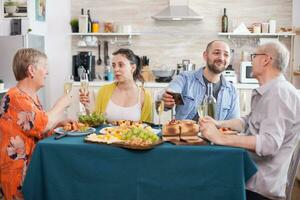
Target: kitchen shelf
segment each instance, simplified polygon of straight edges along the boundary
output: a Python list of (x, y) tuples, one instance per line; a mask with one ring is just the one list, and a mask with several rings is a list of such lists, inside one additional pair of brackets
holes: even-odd
[(74, 36), (137, 36), (142, 34), (140, 33), (134, 32), (132, 33), (72, 33), (69, 35)]
[(248, 33), (250, 34), (244, 33), (234, 33), (230, 32), (232, 33), (218, 33), (219, 36), (227, 36), (228, 38), (233, 37), (263, 37), (288, 37), (296, 35), (294, 34), (296, 33), (289, 32), (273, 33)]

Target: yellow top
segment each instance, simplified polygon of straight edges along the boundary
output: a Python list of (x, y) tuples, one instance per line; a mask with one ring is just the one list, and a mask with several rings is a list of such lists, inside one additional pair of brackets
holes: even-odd
[[(103, 86), (99, 89), (98, 94), (96, 100), (96, 106), (95, 111), (98, 113), (105, 113), (107, 105), (116, 87), (116, 83), (112, 83)], [(141, 119), (139, 120), (147, 122), (152, 122), (152, 116), (153, 118), (152, 109), (152, 100), (150, 92), (146, 90), (143, 87), (144, 95), (144, 102), (142, 106)]]

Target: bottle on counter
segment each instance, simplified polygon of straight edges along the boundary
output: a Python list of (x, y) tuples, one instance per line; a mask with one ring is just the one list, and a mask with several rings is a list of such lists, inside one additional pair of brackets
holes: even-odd
[(92, 21), (90, 13), (90, 10), (87, 10), (88, 22), (88, 26), (87, 24), (88, 28), (88, 32), (91, 33), (92, 31)]
[(92, 26), (92, 32), (94, 33), (98, 33), (100, 28), (99, 23), (98, 21), (93, 21)]
[(79, 32), (82, 33), (87, 33), (88, 31), (88, 16), (84, 14), (84, 10), (82, 7), (81, 11), (81, 15), (79, 17)]
[(207, 99), (205, 100), (207, 104), (207, 115), (215, 119), (216, 111), (216, 100), (214, 96), (213, 95), (213, 85), (212, 83), (208, 83), (207, 86), (208, 93), (207, 94)]
[(228, 18), (226, 12), (226, 8), (224, 8), (224, 12), (222, 18), (222, 32), (226, 33), (227, 31), (228, 33)]
[(112, 69), (109, 65), (105, 67), (104, 78), (104, 80), (109, 81), (113, 81), (114, 79), (114, 74)]

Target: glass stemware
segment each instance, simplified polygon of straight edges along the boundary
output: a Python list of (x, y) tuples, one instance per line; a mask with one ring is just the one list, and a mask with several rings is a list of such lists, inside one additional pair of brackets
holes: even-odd
[(161, 116), (164, 110), (164, 101), (162, 100), (157, 100), (156, 102), (155, 100), (155, 105), (156, 111), (159, 117), (159, 125), (161, 129)]
[(207, 100), (207, 96), (205, 96), (203, 100), (199, 105), (197, 109), (199, 120), (204, 117), (207, 116), (208, 112)]
[(80, 76), (80, 88), (82, 92), (86, 95), (88, 93), (89, 85), (88, 74), (86, 73), (82, 73)]
[(69, 75), (71, 76), (68, 76), (64, 84), (64, 94), (68, 94), (72, 91), (72, 87), (73, 85), (74, 79), (73, 75)]

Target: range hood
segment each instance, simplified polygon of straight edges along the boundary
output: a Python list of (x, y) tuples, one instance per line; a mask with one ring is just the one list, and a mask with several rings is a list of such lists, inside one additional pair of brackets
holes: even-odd
[(175, 21), (179, 21), (183, 20), (188, 21), (198, 21), (203, 19), (203, 17), (198, 14), (188, 6), (188, 0), (169, 0), (169, 6), (165, 9), (153, 16), (151, 17), (156, 20)]

